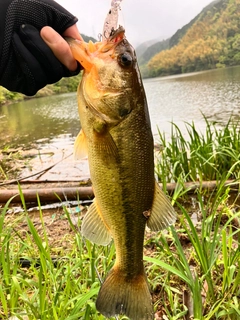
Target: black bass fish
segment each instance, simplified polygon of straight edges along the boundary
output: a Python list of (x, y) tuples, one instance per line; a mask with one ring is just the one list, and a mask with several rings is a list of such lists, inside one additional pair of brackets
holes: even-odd
[(156, 231), (164, 228), (175, 222), (175, 212), (170, 202), (159, 187), (154, 178), (154, 148), (146, 96), (137, 63), (135, 52), (125, 37), (125, 30), (121, 26), (116, 30), (112, 29), (110, 36), (103, 41), (95, 44), (82, 42), (75, 40), (68, 40), (75, 59), (79, 61), (85, 70), (78, 91), (78, 100), (80, 120), (82, 129), (75, 143), (75, 153), (78, 158), (88, 155), (91, 178), (95, 196), (94, 201), (83, 220), (82, 229), (82, 235), (96, 244), (107, 245), (113, 237), (116, 249), (116, 261), (101, 287), (96, 303), (96, 307), (104, 316), (109, 317), (119, 314), (124, 314), (133, 320), (152, 320), (154, 316), (151, 297), (143, 262), (143, 251), (144, 233), (146, 225), (152, 230)]

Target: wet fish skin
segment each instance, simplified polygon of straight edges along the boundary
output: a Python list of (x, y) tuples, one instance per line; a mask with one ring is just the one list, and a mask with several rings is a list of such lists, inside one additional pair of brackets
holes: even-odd
[(114, 266), (107, 276), (100, 290), (96, 303), (97, 308), (104, 316), (109, 317), (119, 314), (124, 314), (133, 320), (150, 320), (154, 318), (151, 296), (144, 269), (143, 260), (143, 251), (144, 233), (146, 225), (155, 231), (170, 225), (175, 220), (175, 213), (169, 201), (163, 194), (154, 180), (153, 140), (146, 98), (134, 50), (125, 38), (124, 29), (120, 27), (104, 44), (88, 45), (82, 42), (69, 41), (74, 57), (83, 65), (85, 70), (78, 92), (78, 103), (82, 130), (75, 144), (77, 156), (82, 157), (87, 151), (95, 199), (83, 221), (82, 228), (82, 234), (90, 240), (98, 244), (107, 245), (113, 237), (116, 249), (116, 260)]

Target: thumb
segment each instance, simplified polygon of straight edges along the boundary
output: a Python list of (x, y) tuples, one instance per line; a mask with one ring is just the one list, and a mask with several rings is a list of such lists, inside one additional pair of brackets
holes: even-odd
[[(75, 71), (76, 70), (78, 66), (76, 61), (73, 56), (70, 48), (68, 44), (59, 33), (58, 33), (52, 28), (48, 26), (41, 28), (40, 34), (45, 43), (48, 45), (53, 52), (57, 59), (71, 71)], [(78, 32), (78, 39), (82, 40), (82, 39)], [(68, 33), (68, 36), (72, 36), (73, 37), (71, 30), (69, 35)], [(77, 32), (73, 30), (73, 33), (75, 36)], [(67, 32), (67, 30), (71, 28), (70, 26), (65, 32)]]

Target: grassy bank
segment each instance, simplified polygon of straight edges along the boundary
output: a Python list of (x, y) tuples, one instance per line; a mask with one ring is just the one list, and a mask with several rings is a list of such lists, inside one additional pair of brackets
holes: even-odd
[[(233, 194), (231, 186), (225, 186), (225, 182), (230, 178), (239, 180), (239, 126), (230, 121), (222, 130), (207, 122), (206, 132), (202, 134), (198, 133), (193, 124), (187, 125), (189, 129), (189, 137), (184, 138), (178, 128), (173, 124), (172, 138), (168, 143), (163, 134), (159, 133), (160, 143), (162, 147), (156, 163), (156, 172), (163, 185), (174, 180), (178, 184), (170, 196), (178, 214), (176, 225), (163, 232), (146, 232), (144, 251), (144, 259), (153, 299), (156, 319), (170, 320), (185, 319), (213, 319), (240, 320), (240, 203), (239, 188)], [(0, 319), (6, 319), (14, 314), (20, 319), (46, 319), (71, 320), (75, 319), (100, 320), (106, 319), (96, 311), (95, 302), (101, 281), (113, 265), (115, 254), (114, 244), (104, 247), (94, 245), (82, 238), (79, 230), (84, 209), (82, 205), (72, 208), (69, 202), (64, 204), (59, 217), (68, 227), (66, 233), (56, 241), (51, 233), (56, 226), (53, 222), (55, 216), (47, 226), (43, 209), (38, 210), (38, 221), (34, 220), (22, 197), (23, 214), (11, 214), (9, 202), (0, 209)], [(218, 183), (214, 191), (199, 187), (194, 194), (188, 195), (183, 182), (201, 180), (217, 179)], [(32, 263), (28, 268), (22, 266), (20, 257)]]
[(71, 92), (76, 92), (77, 90), (78, 85), (81, 79), (81, 72), (80, 74), (74, 77), (67, 78), (63, 78), (59, 81), (56, 83), (47, 86), (37, 92), (37, 94), (31, 97), (26, 96), (20, 93), (14, 92), (9, 91), (3, 87), (0, 86), (0, 106), (6, 104), (15, 103), (13, 102), (21, 101), (25, 99), (29, 99), (31, 98), (47, 96), (57, 94)]

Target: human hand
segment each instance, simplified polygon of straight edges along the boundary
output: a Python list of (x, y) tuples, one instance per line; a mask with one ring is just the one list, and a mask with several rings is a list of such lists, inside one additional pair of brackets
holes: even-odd
[(80, 67), (73, 58), (67, 43), (61, 36), (70, 36), (82, 40), (76, 28), (77, 17), (75, 17), (53, 0), (1, 0), (0, 23), (0, 85), (1, 85), (12, 91), (17, 91), (29, 95), (34, 95), (36, 92), (47, 84), (56, 82), (63, 77), (67, 77), (75, 75), (79, 73)]

